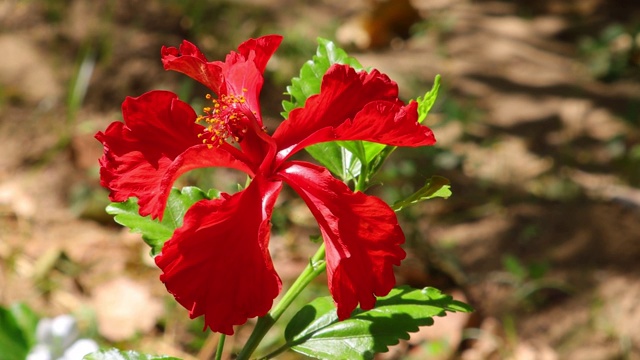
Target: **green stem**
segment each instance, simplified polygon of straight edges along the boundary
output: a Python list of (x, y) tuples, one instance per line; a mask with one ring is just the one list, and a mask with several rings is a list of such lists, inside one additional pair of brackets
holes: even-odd
[(220, 360), (223, 358), (222, 357), (226, 335), (224, 334), (220, 334), (219, 341), (217, 347), (215, 356), (214, 360)]
[(368, 164), (363, 163), (361, 165), (361, 169), (359, 177), (358, 175), (358, 180), (355, 186), (355, 191), (365, 192), (364, 191), (368, 184), (368, 173), (369, 171)]
[(247, 342), (235, 360), (246, 360), (250, 357), (269, 330), (281, 316), (294, 300), (310, 282), (325, 270), (326, 264), (324, 260), (325, 254), (325, 247), (323, 243), (311, 259), (309, 263), (300, 275), (269, 314), (259, 318), (255, 327)]

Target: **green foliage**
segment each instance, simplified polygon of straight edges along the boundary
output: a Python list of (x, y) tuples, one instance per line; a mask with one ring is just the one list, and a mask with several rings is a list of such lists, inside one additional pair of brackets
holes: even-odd
[(530, 280), (540, 280), (545, 276), (549, 269), (548, 263), (534, 263), (527, 266), (519, 259), (511, 254), (508, 254), (502, 257), (502, 264), (505, 270), (513, 277), (516, 282), (521, 283)]
[(107, 213), (114, 215), (114, 220), (119, 224), (128, 227), (133, 231), (142, 234), (142, 238), (151, 248), (151, 256), (159, 254), (165, 241), (171, 237), (175, 229), (179, 228), (182, 224), (185, 213), (195, 202), (205, 199), (209, 199), (218, 194), (214, 189), (207, 194), (197, 187), (186, 187), (181, 190), (172, 188), (167, 204), (162, 221), (155, 220), (148, 216), (140, 216), (138, 212), (139, 207), (136, 199), (132, 198), (124, 202), (110, 204), (106, 209)]
[(414, 289), (407, 287), (393, 289), (387, 296), (378, 298), (375, 309), (366, 311), (356, 310), (349, 319), (338, 321), (334, 303), (330, 296), (318, 298), (301, 309), (293, 318), (285, 330), (286, 346), (297, 352), (311, 357), (325, 359), (373, 359), (375, 353), (387, 351), (389, 346), (398, 343), (399, 339), (409, 339), (409, 333), (418, 331), (419, 327), (432, 325), (434, 316), (445, 316), (447, 312), (469, 312), (473, 309), (434, 288)]
[(640, 34), (640, 27), (637, 23), (635, 26), (628, 26), (618, 23), (613, 23), (604, 28), (597, 37), (583, 37), (579, 43), (579, 49), (588, 69), (594, 77), (601, 80), (608, 81), (613, 81), (621, 78), (630, 75), (632, 70), (636, 72), (640, 66), (640, 60), (637, 59), (640, 54), (640, 44), (635, 40)]
[(570, 294), (573, 290), (568, 284), (550, 277), (546, 276), (549, 270), (549, 265), (546, 263), (534, 263), (527, 265), (513, 255), (508, 254), (502, 257), (502, 264), (507, 274), (505, 278), (505, 283), (511, 286), (514, 290), (511, 295), (513, 304), (528, 310), (534, 309), (538, 306), (541, 306), (554, 296)]
[(25, 359), (28, 353), (36, 341), (35, 336), (38, 318), (32, 310), (24, 304), (18, 303), (8, 308), (0, 307), (0, 352), (2, 360), (21, 360)]
[(429, 112), (435, 103), (439, 91), (440, 85), (440, 75), (436, 75), (434, 82), (431, 89), (422, 97), (418, 97), (416, 100), (418, 103), (418, 111), (419, 117), (418, 122), (421, 123), (425, 120)]
[(427, 180), (423, 187), (410, 196), (393, 204), (392, 207), (395, 211), (399, 211), (408, 206), (426, 200), (438, 197), (447, 198), (451, 196), (450, 183), (448, 179), (440, 176), (433, 176)]
[(528, 277), (528, 269), (523, 265), (519, 259), (512, 255), (505, 255), (502, 259), (502, 264), (506, 271), (510, 274), (518, 281), (525, 281)]
[(154, 355), (144, 354), (133, 351), (122, 351), (115, 349), (111, 349), (107, 350), (103, 350), (86, 355), (83, 358), (83, 360), (180, 360), (179, 358), (166, 356), (162, 355)]
[(306, 151), (315, 159), (337, 176), (346, 182), (356, 178), (360, 174), (362, 165), (360, 158), (346, 147), (342, 145), (348, 142), (327, 142), (313, 145), (306, 148)]

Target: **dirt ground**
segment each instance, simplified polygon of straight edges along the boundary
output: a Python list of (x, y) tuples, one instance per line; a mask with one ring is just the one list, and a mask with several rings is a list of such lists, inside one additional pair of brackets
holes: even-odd
[[(436, 173), (452, 180), (453, 198), (422, 203), (401, 214), (409, 257), (398, 270), (399, 282), (418, 287), (436, 286), (473, 305), (477, 310), (472, 316), (458, 315), (444, 317), (379, 358), (437, 359), (640, 359), (640, 122), (640, 7), (631, 0), (611, 3), (601, 0), (555, 2), (440, 0), (393, 1), (389, 6), (370, 1), (335, 1), (248, 0), (224, 2), (98, 0), (6, 0), (0, 3), (0, 123), (0, 305), (24, 301), (44, 316), (73, 312), (87, 333), (104, 344), (200, 359), (210, 358), (217, 337), (201, 333), (201, 323), (188, 321), (186, 311), (176, 306), (157, 278), (159, 274), (139, 236), (120, 229), (104, 211), (109, 199), (97, 180), (97, 160), (103, 150), (92, 134), (119, 118), (122, 99), (154, 89), (171, 89), (187, 99), (199, 99), (205, 90), (179, 74), (164, 72), (158, 56), (161, 45), (175, 46), (186, 38), (198, 44), (211, 59), (219, 58), (245, 39), (268, 33), (284, 34), (284, 43), (269, 65), (262, 103), (271, 129), (276, 125), (285, 86), (315, 50), (317, 36), (336, 39), (366, 66), (378, 68), (400, 84), (403, 98), (415, 98), (429, 89), (436, 73), (442, 75), (443, 89), (428, 122), (439, 140), (435, 149), (398, 151), (379, 178), (382, 183), (400, 188), (397, 193), (377, 190), (387, 201), (416, 189), (425, 178)], [(307, 238), (315, 229), (299, 199), (286, 195), (280, 210), (294, 231), (274, 236), (272, 243), (276, 266), (285, 281), (292, 281), (313, 249)], [(218, 170), (205, 180), (219, 187), (233, 182), (229, 174)], [(249, 327), (244, 327), (227, 347), (240, 344)], [(185, 185), (201, 178), (184, 178)]]

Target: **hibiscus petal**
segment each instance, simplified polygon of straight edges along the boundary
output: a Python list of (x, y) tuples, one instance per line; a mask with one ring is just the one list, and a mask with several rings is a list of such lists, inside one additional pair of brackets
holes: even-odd
[(412, 102), (406, 106), (386, 101), (375, 101), (365, 105), (363, 109), (357, 113), (354, 120), (347, 120), (336, 128), (327, 127), (319, 130), (293, 146), (279, 152), (278, 159), (282, 161), (303, 148), (320, 142), (359, 140), (394, 146), (403, 146), (412, 147), (435, 145), (436, 139), (431, 129), (418, 123), (417, 102)]
[[(432, 130), (418, 122), (417, 102), (413, 101), (406, 106), (386, 101), (375, 101), (367, 104), (354, 118), (343, 123), (335, 129), (335, 140), (361, 140), (395, 146), (408, 146), (412, 147), (434, 145), (436, 141)], [(331, 139), (316, 138), (321, 141), (331, 141)]]
[[(251, 94), (246, 98), (257, 97), (262, 86), (262, 75), (267, 63), (282, 41), (282, 36), (276, 35), (269, 35), (254, 39), (250, 39), (242, 43), (238, 48), (238, 52), (232, 52), (227, 55), (225, 62), (215, 61), (209, 62), (205, 56), (194, 44), (184, 40), (179, 49), (172, 47), (162, 47), (161, 52), (162, 60), (165, 70), (173, 70), (181, 72), (202, 83), (218, 95), (227, 94), (243, 95), (243, 89), (257, 89), (257, 95)], [(259, 106), (252, 106), (251, 109), (255, 111), (259, 110)], [(253, 105), (258, 105), (257, 101), (248, 101)], [(252, 66), (248, 67), (242, 63), (248, 63)], [(226, 83), (232, 83), (224, 88)], [(260, 81), (255, 80), (259, 77)], [(256, 91), (249, 92), (256, 93)]]
[(392, 265), (399, 265), (405, 254), (401, 246), (405, 239), (393, 210), (380, 199), (360, 192), (353, 192), (343, 183), (336, 179), (324, 168), (306, 162), (292, 161), (286, 163), (279, 175), (285, 181), (302, 197), (318, 222), (326, 245), (326, 257), (329, 288), (338, 309), (338, 318), (343, 319), (348, 318), (359, 302), (361, 308), (367, 310), (375, 306), (375, 296), (385, 296), (396, 284)]
[(214, 93), (219, 94), (223, 81), (222, 69), (223, 63), (219, 61), (209, 62), (201, 51), (191, 42), (184, 40), (178, 49), (174, 47), (167, 47), (163, 46), (161, 50), (161, 59), (165, 70), (172, 70), (180, 72), (198, 81), (212, 90)]
[(226, 94), (232, 94), (238, 97), (245, 97), (246, 115), (250, 118), (254, 118), (261, 129), (263, 126), (259, 98), (264, 81), (263, 75), (252, 61), (242, 59), (229, 66), (225, 66), (223, 71), (224, 81), (224, 89), (220, 90)]
[(191, 319), (203, 315), (206, 328), (232, 336), (234, 325), (244, 324), (248, 318), (265, 315), (270, 309), (274, 299), (281, 291), (281, 281), (274, 269), (268, 249), (270, 230), (270, 219), (275, 201), (282, 187), (281, 181), (270, 181), (257, 176), (245, 190), (222, 199), (199, 201), (186, 213), (183, 226), (176, 230), (172, 238), (165, 243), (161, 254), (155, 258), (156, 264), (164, 271), (160, 278), (179, 303), (190, 311)]
[(261, 115), (261, 110), (259, 104), (259, 96), (263, 85), (264, 79), (263, 74), (268, 61), (279, 46), (282, 40), (282, 36), (278, 35), (268, 35), (255, 39), (250, 39), (242, 43), (238, 48), (238, 52), (231, 52), (226, 58), (223, 73), (224, 80), (226, 87), (226, 93), (245, 97), (247, 105), (261, 127), (263, 126)]
[(124, 122), (114, 122), (104, 132), (98, 132), (95, 137), (104, 145), (104, 154), (100, 161), (101, 185), (111, 190), (109, 198), (113, 201), (124, 201), (131, 197), (137, 197), (141, 215), (145, 216), (151, 214), (153, 218), (161, 217), (173, 182), (182, 174), (192, 169), (213, 166), (220, 166), (234, 168), (253, 175), (253, 171), (242, 153), (230, 145), (210, 149), (197, 137), (204, 127), (194, 123), (196, 115), (189, 105), (179, 100), (175, 94), (167, 91), (151, 91), (137, 98), (128, 97), (122, 105)]
[(267, 35), (256, 39), (250, 39), (242, 43), (238, 48), (238, 52), (246, 58), (252, 60), (255, 64), (260, 73), (264, 72), (267, 63), (279, 46), (282, 41), (283, 37), (279, 35)]
[[(279, 149), (285, 149), (289, 149), (321, 129), (337, 127), (349, 119), (353, 119), (368, 103), (375, 101), (385, 101), (401, 104), (397, 98), (398, 94), (397, 84), (375, 69), (370, 74), (364, 71), (358, 72), (346, 65), (333, 64), (322, 78), (321, 90), (319, 94), (309, 97), (306, 102), (304, 107), (295, 109), (290, 112), (288, 120), (283, 122), (275, 132), (273, 136), (279, 144)], [(287, 150), (287, 154), (294, 152)]]

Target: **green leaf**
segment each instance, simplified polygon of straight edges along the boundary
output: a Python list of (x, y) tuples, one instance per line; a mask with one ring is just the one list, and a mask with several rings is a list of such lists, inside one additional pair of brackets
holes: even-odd
[(292, 84), (287, 87), (287, 94), (291, 96), (291, 101), (283, 101), (283, 109), (285, 110), (282, 114), (283, 118), (287, 119), (290, 111), (296, 108), (304, 106), (307, 98), (320, 92), (321, 80), (324, 75), (331, 65), (338, 63), (349, 65), (357, 70), (363, 70), (362, 65), (354, 58), (348, 56), (346, 52), (327, 39), (318, 38), (318, 48), (315, 56), (301, 67), (300, 76), (292, 79)]
[(408, 206), (426, 200), (439, 197), (446, 199), (451, 196), (450, 183), (448, 179), (440, 176), (434, 176), (429, 179), (423, 187), (410, 196), (403, 200), (398, 201), (391, 206), (394, 211), (399, 211)]
[(182, 224), (184, 216), (187, 210), (197, 201), (211, 198), (207, 195), (216, 195), (216, 191), (211, 190), (206, 194), (200, 189), (196, 187), (186, 187), (181, 190), (173, 188), (170, 193), (162, 221), (155, 220), (148, 216), (140, 216), (138, 212), (139, 207), (135, 198), (131, 198), (124, 202), (111, 204), (106, 208), (106, 212), (114, 216), (114, 220), (119, 224), (129, 228), (133, 231), (142, 234), (142, 238), (151, 248), (151, 255), (154, 256), (160, 252), (165, 241), (171, 237), (175, 229), (179, 228)]
[(30, 335), (25, 334), (19, 320), (15, 318), (14, 313), (9, 309), (0, 306), (0, 354), (2, 354), (1, 360), (24, 360), (26, 357), (31, 347), (29, 342)]
[(358, 157), (354, 155), (354, 153), (350, 151), (340, 143), (336, 142), (329, 142), (325, 143), (320, 143), (306, 148), (306, 151), (313, 157), (333, 173), (344, 181), (348, 181), (356, 177), (360, 174), (361, 167), (361, 163)]
[(356, 309), (350, 318), (339, 322), (331, 296), (318, 298), (301, 309), (292, 319), (285, 329), (285, 337), (287, 344), (292, 350), (310, 357), (325, 359), (373, 359), (375, 353), (387, 351), (389, 346), (399, 343), (399, 339), (409, 339), (409, 333), (418, 331), (419, 327), (432, 325), (434, 316), (445, 316), (447, 312), (469, 312), (473, 310), (470, 306), (458, 301), (434, 288), (414, 289), (405, 286), (394, 289), (385, 297), (378, 298), (375, 309), (366, 311)]
[(440, 75), (436, 75), (431, 90), (426, 93), (423, 97), (418, 97), (416, 101), (418, 102), (418, 113), (419, 115), (418, 122), (421, 123), (425, 120), (428, 114), (435, 102), (437, 97), (440, 86)]
[(522, 281), (526, 280), (528, 276), (528, 270), (522, 263), (518, 258), (512, 255), (508, 254), (508, 255), (503, 256), (502, 261), (503, 266), (507, 272), (514, 276), (517, 280)]
[(82, 360), (161, 360), (180, 360), (179, 358), (162, 355), (154, 355), (144, 354), (133, 351), (121, 351), (117, 349), (113, 348), (114, 349), (104, 350), (85, 355)]
[(36, 331), (39, 319), (38, 315), (34, 313), (32, 309), (23, 303), (14, 303), (9, 309), (16, 323), (21, 330), (27, 343), (29, 349), (35, 345), (37, 341), (36, 336)]

